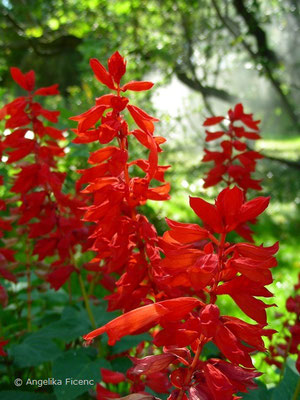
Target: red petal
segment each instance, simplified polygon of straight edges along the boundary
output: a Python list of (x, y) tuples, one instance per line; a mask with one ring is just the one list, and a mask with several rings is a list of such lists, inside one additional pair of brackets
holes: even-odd
[(211, 132), (206, 130), (205, 132), (207, 135), (205, 141), (207, 142), (212, 141), (223, 136), (226, 133), (222, 131)]
[(126, 62), (122, 56), (120, 55), (118, 51), (117, 51), (109, 58), (108, 63), (108, 69), (110, 74), (113, 78), (116, 83), (119, 84), (122, 77), (125, 74), (126, 70)]
[(109, 147), (102, 148), (92, 153), (91, 154), (88, 160), (89, 163), (92, 164), (96, 164), (106, 160), (112, 156), (112, 155), (121, 150), (117, 147), (113, 146), (107, 146)]
[(85, 112), (79, 115), (72, 117), (68, 118), (70, 119), (79, 122), (78, 126), (78, 130), (79, 132), (83, 131), (83, 132), (90, 128), (91, 127), (96, 124), (96, 123), (101, 117), (107, 106), (101, 105), (97, 106), (93, 106), (92, 108)]
[(190, 197), (190, 205), (191, 207), (198, 216), (203, 222), (205, 224), (209, 226), (213, 231), (217, 233), (221, 233), (223, 230), (223, 225), (221, 217), (218, 212), (216, 208), (216, 207), (200, 198), (196, 198)]
[(51, 95), (57, 95), (59, 94), (58, 85), (59, 84), (55, 84), (47, 87), (43, 87), (38, 89), (34, 92), (34, 95), (46, 96)]
[(15, 67), (11, 67), (10, 69), (11, 75), (15, 82), (20, 86), (27, 91), (32, 91), (34, 87), (35, 83), (35, 74), (33, 70), (30, 71), (24, 74), (22, 73), (20, 69)]
[(98, 60), (93, 58), (94, 59), (90, 59), (90, 65), (96, 77), (101, 83), (105, 85), (109, 88), (113, 90), (116, 90), (114, 83), (112, 78), (106, 69)]
[(67, 281), (72, 273), (75, 269), (73, 266), (69, 265), (67, 266), (61, 267), (56, 269), (47, 276), (47, 281), (50, 282), (51, 287), (57, 290)]
[(223, 218), (226, 223), (225, 230), (226, 228), (226, 232), (232, 231), (236, 226), (239, 223), (238, 218), (244, 199), (244, 195), (242, 190), (235, 186), (232, 189), (228, 188), (224, 189), (218, 196), (216, 203), (216, 207), (219, 213)]
[(115, 372), (104, 368), (100, 368), (102, 380), (106, 383), (111, 383), (116, 384), (126, 380), (126, 378), (124, 374), (119, 372)]
[(239, 218), (239, 222), (245, 222), (251, 220), (255, 218), (263, 212), (268, 206), (270, 199), (270, 197), (258, 197), (242, 205), (240, 214)]
[(201, 240), (209, 237), (209, 232), (205, 229), (196, 224), (180, 223), (171, 220), (166, 217), (166, 221), (168, 225), (172, 230), (167, 232), (172, 238), (181, 243), (189, 243)]
[(152, 88), (154, 84), (152, 82), (146, 81), (130, 81), (121, 88), (121, 89), (124, 93), (126, 90), (137, 91), (143, 91), (148, 90)]
[(215, 125), (219, 123), (224, 120), (224, 117), (220, 116), (217, 116), (213, 117), (207, 118), (203, 124), (203, 126), (208, 126)]
[(152, 134), (154, 131), (154, 125), (152, 121), (157, 121), (159, 120), (151, 116), (141, 109), (135, 106), (129, 105), (128, 104), (127, 108), (136, 123), (140, 128), (146, 132), (150, 132)]

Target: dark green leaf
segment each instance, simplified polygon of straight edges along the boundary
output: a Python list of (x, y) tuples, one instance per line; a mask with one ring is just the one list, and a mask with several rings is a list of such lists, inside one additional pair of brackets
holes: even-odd
[[(54, 385), (54, 391), (58, 400), (71, 400), (90, 389), (93, 389), (96, 384), (100, 381), (100, 368), (110, 368), (110, 364), (106, 360), (100, 359), (93, 360), (90, 356), (94, 349), (86, 348), (80, 348), (82, 349), (68, 351), (54, 361), (53, 368), (53, 377), (62, 381), (62, 386)], [(87, 380), (91, 382), (87, 382), (83, 385), (70, 384), (72, 383), (66, 379), (79, 380)]]
[(42, 337), (39, 332), (37, 333), (33, 333), (26, 337), (24, 341), (20, 344), (13, 346), (9, 351), (10, 356), (14, 359), (15, 364), (20, 368), (32, 366), (36, 366), (44, 362), (51, 361), (53, 360), (61, 354), (61, 350), (57, 347), (58, 346), (46, 337)]

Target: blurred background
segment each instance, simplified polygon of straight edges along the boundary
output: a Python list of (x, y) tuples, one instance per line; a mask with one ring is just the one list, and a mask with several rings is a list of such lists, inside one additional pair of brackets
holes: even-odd
[[(61, 169), (70, 171), (68, 185), (72, 189), (77, 169), (85, 166), (88, 153), (87, 146), (72, 145), (71, 122), (68, 117), (82, 112), (93, 106), (94, 98), (108, 92), (94, 78), (88, 61), (93, 56), (105, 64), (108, 57), (117, 50), (127, 59), (128, 79), (147, 79), (156, 83), (151, 93), (131, 95), (134, 103), (161, 119), (155, 134), (167, 137), (160, 163), (172, 165), (168, 177), (172, 185), (172, 199), (164, 204), (150, 205), (146, 212), (161, 232), (165, 229), (164, 216), (184, 221), (196, 221), (188, 206), (188, 195), (211, 198), (216, 194), (215, 189), (203, 190), (203, 176), (210, 166), (201, 164), (205, 135), (202, 125), (206, 116), (223, 115), (238, 102), (242, 102), (247, 113), (252, 112), (256, 119), (261, 119), (261, 139), (256, 146), (266, 158), (260, 162), (256, 177), (263, 180), (263, 194), (272, 196), (271, 205), (256, 227), (257, 243), (271, 244), (280, 240), (279, 266), (275, 270), (275, 282), (272, 289), (275, 293), (279, 310), (283, 312), (285, 301), (300, 270), (299, 252), (300, 210), (300, 112), (298, 106), (300, 98), (300, 5), (298, 0), (146, 0), (1, 0), (0, 33), (0, 91), (2, 105), (20, 93), (10, 76), (9, 66), (17, 66), (24, 72), (35, 69), (38, 87), (59, 83), (61, 97), (50, 99), (49, 107), (62, 110), (60, 125), (70, 132), (67, 158), (61, 161)], [(273, 314), (272, 322), (274, 329), (278, 328), (279, 324)], [(141, 149), (133, 148), (137, 155)]]

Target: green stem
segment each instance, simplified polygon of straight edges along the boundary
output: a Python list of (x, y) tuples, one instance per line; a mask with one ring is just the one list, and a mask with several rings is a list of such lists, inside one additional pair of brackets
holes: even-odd
[(95, 284), (97, 281), (100, 275), (99, 271), (98, 273), (97, 271), (96, 273), (92, 279), (90, 284), (88, 292), (89, 296), (91, 296), (93, 294), (95, 286)]
[(88, 296), (86, 291), (82, 277), (80, 272), (78, 272), (78, 276), (82, 294), (84, 299), (85, 306), (93, 329), (96, 329), (96, 325), (93, 313), (92, 312), (89, 302)]

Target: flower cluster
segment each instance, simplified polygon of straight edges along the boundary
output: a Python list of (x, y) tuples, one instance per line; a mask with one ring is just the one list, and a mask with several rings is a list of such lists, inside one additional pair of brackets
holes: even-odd
[[(226, 240), (226, 235), (235, 229), (238, 224), (258, 216), (267, 207), (269, 199), (262, 197), (245, 202), (242, 190), (236, 187), (224, 189), (217, 198), (215, 206), (198, 198), (191, 198), (190, 203), (194, 211), (205, 224), (207, 229), (195, 224), (185, 224), (167, 220), (171, 230), (166, 232), (160, 243), (165, 256), (156, 272), (157, 285), (174, 298), (153, 303), (126, 313), (84, 337), (88, 341), (106, 332), (112, 345), (123, 336), (148, 330), (159, 324), (161, 328), (153, 332), (155, 346), (163, 348), (165, 354), (138, 360), (130, 374), (143, 375), (151, 374), (156, 364), (155, 372), (164, 372), (173, 363), (173, 370), (170, 376), (171, 382), (175, 388), (169, 399), (184, 398), (186, 392), (191, 396), (203, 397), (209, 399), (232, 399), (234, 393), (254, 387), (253, 378), (259, 375), (254, 369), (250, 354), (256, 351), (265, 351), (262, 336), (270, 336), (275, 332), (266, 328), (266, 308), (270, 306), (255, 297), (271, 297), (272, 295), (264, 286), (272, 282), (271, 268), (277, 265), (274, 256), (278, 249), (278, 243), (270, 247), (256, 246), (249, 243), (230, 244)], [(258, 323), (250, 324), (240, 319), (221, 314), (217, 301), (218, 297), (225, 294), (230, 296), (244, 313)], [(223, 355), (221, 359), (209, 359), (204, 362), (199, 360), (203, 345), (212, 341)], [(195, 297), (177, 297), (178, 293), (182, 295), (187, 294)], [(188, 345), (195, 354), (192, 358)], [(185, 365), (178, 367), (178, 361)], [(219, 233), (219, 239), (214, 235)], [(144, 363), (141, 369), (139, 363)]]
[(256, 160), (263, 158), (261, 154), (248, 148), (247, 144), (247, 140), (256, 140), (260, 138), (258, 131), (258, 125), (260, 121), (253, 120), (253, 115), (244, 113), (243, 105), (239, 103), (233, 109), (228, 111), (228, 115), (226, 119), (222, 116), (207, 118), (203, 125), (209, 127), (216, 125), (224, 121), (226, 124), (227, 128), (212, 132), (206, 129), (206, 142), (210, 142), (225, 137), (220, 144), (222, 151), (211, 151), (204, 148), (205, 154), (202, 160), (204, 162), (214, 162), (214, 166), (209, 172), (204, 180), (204, 188), (211, 187), (223, 181), (228, 187), (232, 184), (237, 184), (246, 193), (248, 189), (261, 190), (260, 181), (252, 178), (251, 175), (255, 170), (256, 164)]
[(269, 355), (265, 359), (268, 364), (277, 366), (280, 369), (284, 368), (285, 363), (289, 354), (293, 354), (297, 355), (296, 367), (300, 374), (300, 304), (300, 273), (299, 275), (297, 284), (294, 285), (294, 296), (289, 297), (286, 302), (286, 308), (289, 313), (291, 318), (287, 319), (283, 324), (284, 328), (284, 336), (279, 340), (277, 334), (274, 338), (276, 342), (269, 347)]
[[(19, 97), (4, 106), (1, 110), (1, 119), (5, 119), (5, 138), (2, 143), (2, 148), (7, 154), (7, 164), (13, 164), (20, 169), (10, 190), (18, 195), (21, 205), (16, 208), (15, 213), (18, 218), (19, 234), (26, 233), (29, 241), (34, 240), (33, 255), (38, 255), (38, 267), (35, 271), (39, 276), (49, 281), (52, 287), (57, 289), (63, 285), (75, 269), (71, 262), (70, 255), (76, 244), (85, 242), (86, 230), (80, 220), (81, 212), (78, 208), (83, 203), (63, 193), (62, 188), (66, 175), (57, 169), (57, 158), (65, 155), (63, 147), (58, 146), (58, 142), (65, 139), (61, 130), (49, 125), (58, 121), (59, 111), (50, 111), (46, 109), (36, 100), (37, 96), (51, 96), (59, 94), (57, 84), (35, 90), (35, 74), (33, 70), (23, 74), (18, 68), (12, 67), (11, 72), (12, 77), (19, 86), (28, 93), (23, 96)], [(48, 256), (57, 256), (49, 271), (41, 262)], [(42, 122), (41, 117), (45, 119), (48, 123)]]
[[(106, 372), (102, 377), (104, 383), (117, 383), (126, 380), (132, 382), (131, 393), (144, 393), (145, 386), (156, 380), (161, 393), (169, 393), (170, 381), (174, 388), (168, 399), (236, 399), (235, 394), (255, 387), (254, 378), (260, 375), (254, 368), (251, 357), (252, 352), (266, 351), (262, 336), (271, 337), (274, 331), (267, 328), (266, 308), (272, 306), (255, 297), (272, 297), (266, 286), (272, 282), (271, 268), (277, 265), (274, 255), (278, 249), (278, 244), (268, 247), (245, 243), (232, 244), (226, 241), (227, 234), (233, 231), (243, 234), (243, 226), (250, 221), (254, 221), (268, 206), (269, 198), (262, 196), (246, 202), (245, 193), (247, 188), (255, 186), (250, 177), (258, 152), (244, 152), (237, 157), (242, 163), (244, 187), (236, 176), (232, 176), (234, 158), (232, 154), (233, 148), (244, 151), (247, 145), (234, 138), (258, 134), (235, 128), (234, 121), (240, 120), (257, 131), (257, 122), (253, 121), (252, 116), (244, 113), (240, 104), (230, 114), (230, 130), (217, 135), (229, 134), (230, 140), (224, 142), (222, 157), (207, 151), (216, 162), (225, 168), (216, 183), (222, 180), (226, 172), (232, 177), (224, 180), (228, 187), (221, 192), (213, 205), (200, 198), (190, 198), (190, 206), (202, 221), (203, 226), (175, 222), (167, 219), (170, 230), (158, 239), (155, 231), (146, 218), (138, 213), (136, 207), (145, 203), (147, 199), (164, 200), (168, 198), (168, 183), (154, 189), (149, 186), (152, 178), (164, 182), (163, 176), (164, 168), (157, 166), (157, 153), (162, 139), (153, 137), (155, 119), (136, 107), (129, 104), (129, 100), (120, 94), (125, 91), (149, 89), (153, 84), (132, 82), (120, 87), (120, 80), (125, 72), (125, 61), (119, 54), (115, 53), (108, 61), (108, 70), (96, 60), (91, 60), (91, 66), (98, 80), (114, 91), (116, 95), (105, 95), (96, 100), (96, 105), (83, 114), (72, 118), (78, 122), (77, 143), (97, 141), (104, 144), (116, 139), (118, 146), (103, 147), (90, 155), (89, 162), (95, 166), (82, 172), (79, 184), (89, 184), (82, 192), (93, 193), (93, 205), (86, 208), (85, 220), (96, 223), (92, 236), (94, 243), (92, 249), (97, 252), (94, 262), (101, 262), (102, 274), (117, 273), (123, 276), (116, 282), (117, 289), (109, 298), (109, 310), (121, 308), (125, 313), (83, 337), (90, 344), (97, 336), (107, 333), (109, 346), (125, 336), (150, 331), (153, 337), (153, 344), (143, 351), (144, 358), (130, 357), (135, 365), (127, 371), (126, 378), (117, 372)], [(225, 294), (230, 296), (240, 309), (257, 323), (251, 324), (229, 315), (222, 315), (217, 298)], [(128, 163), (128, 139), (130, 135), (135, 136), (149, 151), (149, 160), (135, 160)], [(209, 342), (214, 343), (221, 355), (217, 358), (200, 359), (203, 348)], [(126, 107), (140, 129), (131, 132), (121, 113)], [(97, 388), (98, 399), (117, 397), (100, 383)], [(142, 178), (129, 176), (129, 167), (134, 165), (142, 169), (146, 175)], [(221, 117), (206, 120), (206, 125), (211, 125), (221, 121)], [(241, 183), (242, 189), (230, 186), (233, 182)], [(154, 348), (164, 348), (160, 355)], [(159, 255), (158, 247), (164, 255), (162, 260)]]
[[(121, 86), (120, 81), (126, 71), (126, 61), (117, 51), (108, 59), (108, 70), (96, 59), (91, 59), (90, 64), (96, 78), (114, 93), (98, 97), (94, 106), (83, 114), (70, 118), (78, 123), (78, 128), (73, 130), (77, 136), (73, 143), (88, 143), (95, 142), (106, 145), (91, 153), (88, 161), (93, 167), (81, 171), (81, 176), (77, 183), (79, 189), (84, 184), (88, 184), (81, 192), (92, 196), (92, 204), (86, 207), (84, 220), (93, 223), (92, 242), (91, 250), (96, 251), (96, 257), (85, 267), (100, 278), (100, 283), (112, 292), (117, 285), (117, 290), (108, 297), (109, 310), (121, 309), (127, 311), (149, 301), (146, 297), (153, 292), (153, 280), (151, 268), (161, 260), (156, 245), (158, 240), (156, 230), (146, 217), (138, 211), (138, 207), (145, 204), (149, 199), (159, 201), (168, 199), (170, 186), (164, 179), (164, 173), (169, 166), (158, 166), (158, 154), (161, 150), (160, 146), (166, 139), (154, 135), (154, 122), (158, 120), (136, 106), (129, 103), (129, 98), (123, 95), (127, 91), (142, 91), (151, 89), (153, 83), (132, 81)], [(137, 159), (133, 160), (129, 158), (129, 144), (132, 137), (148, 150), (149, 155), (147, 159)], [(123, 113), (126, 109), (138, 127), (131, 131)], [(120, 277), (115, 283), (112, 277), (115, 275)], [(151, 184), (154, 179), (157, 185)], [(140, 173), (133, 174), (138, 169)]]

